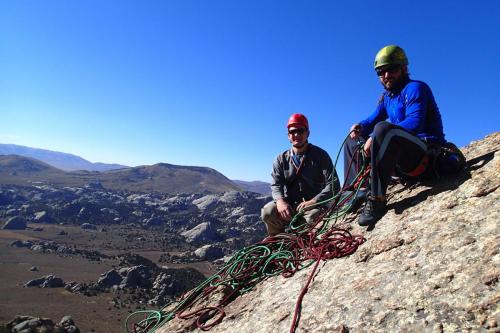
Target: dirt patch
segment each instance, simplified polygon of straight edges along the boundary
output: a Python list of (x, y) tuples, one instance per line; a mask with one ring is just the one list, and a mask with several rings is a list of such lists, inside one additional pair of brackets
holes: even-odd
[[(161, 253), (161, 240), (151, 231), (122, 227), (107, 227), (105, 232), (83, 230), (76, 226), (46, 225), (35, 224), (31, 227), (42, 227), (44, 231), (23, 230), (9, 231), (0, 229), (0, 325), (10, 321), (16, 315), (28, 315), (46, 317), (59, 321), (63, 315), (71, 315), (82, 332), (123, 332), (125, 319), (130, 313), (140, 309), (142, 305), (115, 306), (116, 297), (115, 293), (102, 293), (92, 297), (70, 293), (63, 288), (43, 289), (22, 287), (27, 281), (53, 273), (67, 282), (73, 281), (89, 283), (97, 281), (100, 275), (119, 263), (114, 258), (91, 261), (79, 256), (63, 257), (53, 253), (43, 253), (24, 248), (9, 246), (15, 240), (39, 240), (54, 241), (62, 245), (74, 246), (80, 249), (93, 250), (110, 255), (126, 252), (137, 253), (157, 263)], [(159, 264), (170, 268), (193, 267), (205, 274), (213, 274), (213, 269), (209, 263), (196, 263), (187, 265)], [(37, 266), (39, 271), (30, 271), (31, 266)], [(67, 235), (59, 234), (62, 229)]]

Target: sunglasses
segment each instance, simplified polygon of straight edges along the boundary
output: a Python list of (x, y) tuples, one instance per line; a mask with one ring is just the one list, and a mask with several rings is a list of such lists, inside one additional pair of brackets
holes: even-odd
[(303, 135), (306, 131), (306, 129), (304, 128), (301, 128), (297, 129), (290, 130), (287, 132), (291, 135), (295, 135), (297, 134), (299, 135)]
[(385, 67), (376, 69), (376, 72), (378, 76), (383, 76), (387, 73), (393, 74), (394, 73), (398, 70), (399, 70), (401, 66), (399, 65), (392, 65)]

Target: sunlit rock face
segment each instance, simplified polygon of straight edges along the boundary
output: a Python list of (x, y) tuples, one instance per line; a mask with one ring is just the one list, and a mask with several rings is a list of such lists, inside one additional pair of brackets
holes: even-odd
[[(462, 149), (468, 160), (468, 169), (457, 177), (408, 186), (396, 185), (390, 188), (388, 213), (369, 231), (357, 225), (355, 215), (349, 216), (344, 224), (353, 234), (362, 234), (367, 240), (353, 256), (323, 262), (302, 303), (302, 310), (297, 332), (441, 332), (494, 331), (500, 321), (499, 311), (500, 243), (499, 209), (500, 133), (495, 133), (482, 140), (473, 142)], [(289, 332), (297, 299), (311, 272), (309, 267), (289, 278), (278, 276), (267, 279), (250, 292), (237, 298), (225, 308), (226, 316), (211, 332)], [(193, 321), (176, 318), (163, 326), (157, 333), (195, 331)], [(219, 295), (213, 295), (213, 305), (220, 299)]]

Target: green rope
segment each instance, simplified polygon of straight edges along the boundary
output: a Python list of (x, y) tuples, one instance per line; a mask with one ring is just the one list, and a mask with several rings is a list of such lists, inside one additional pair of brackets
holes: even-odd
[[(242, 294), (252, 290), (254, 286), (266, 278), (282, 274), (286, 271), (293, 272), (311, 266), (316, 260), (308, 260), (304, 262), (296, 260), (297, 252), (290, 249), (292, 236), (283, 235), (282, 240), (264, 245), (260, 244), (248, 246), (235, 253), (228, 262), (215, 273), (189, 292), (186, 296), (182, 298), (172, 310), (167, 311), (175, 302), (167, 305), (158, 310), (143, 310), (132, 313), (125, 319), (125, 328), (127, 332), (139, 333), (153, 333), (159, 328), (171, 320), (179, 313), (187, 309), (189, 305), (204, 297), (203, 291), (208, 287), (216, 288), (222, 285)], [(345, 204), (330, 213), (328, 216), (324, 216), (321, 224), (317, 230), (315, 237), (318, 238), (330, 229), (330, 225), (335, 225), (339, 219), (345, 216), (349, 210), (350, 205)], [(305, 210), (300, 210), (293, 218), (289, 225), (290, 230), (296, 235), (300, 235), (309, 232), (308, 224), (303, 217)], [(338, 194), (332, 193), (331, 197), (308, 207), (308, 209), (325, 205), (331, 202), (337, 203), (345, 200), (348, 196), (340, 190)], [(236, 278), (246, 271), (252, 272), (241, 281)], [(361, 177), (367, 168), (363, 166), (355, 178)], [(362, 185), (361, 181), (353, 195), (357, 196)], [(336, 157), (334, 165), (335, 169), (340, 155), (341, 148)], [(133, 332), (129, 330), (130, 322), (134, 322)], [(146, 317), (138, 321), (132, 319), (140, 316)], [(276, 262), (282, 263), (280, 267), (276, 268)], [(342, 147), (347, 140), (347, 136), (343, 141)], [(354, 184), (348, 184), (351, 188)]]

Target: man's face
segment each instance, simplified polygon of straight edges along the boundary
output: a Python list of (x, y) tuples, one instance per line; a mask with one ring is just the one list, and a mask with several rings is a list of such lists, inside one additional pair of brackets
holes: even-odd
[(309, 135), (309, 131), (304, 127), (295, 127), (293, 126), (288, 129), (288, 137), (293, 147), (298, 148), (302, 148), (307, 142), (308, 137)]
[(406, 76), (407, 70), (407, 66), (395, 65), (386, 65), (376, 69), (377, 74), (381, 83), (386, 90), (391, 90), (399, 86)]

